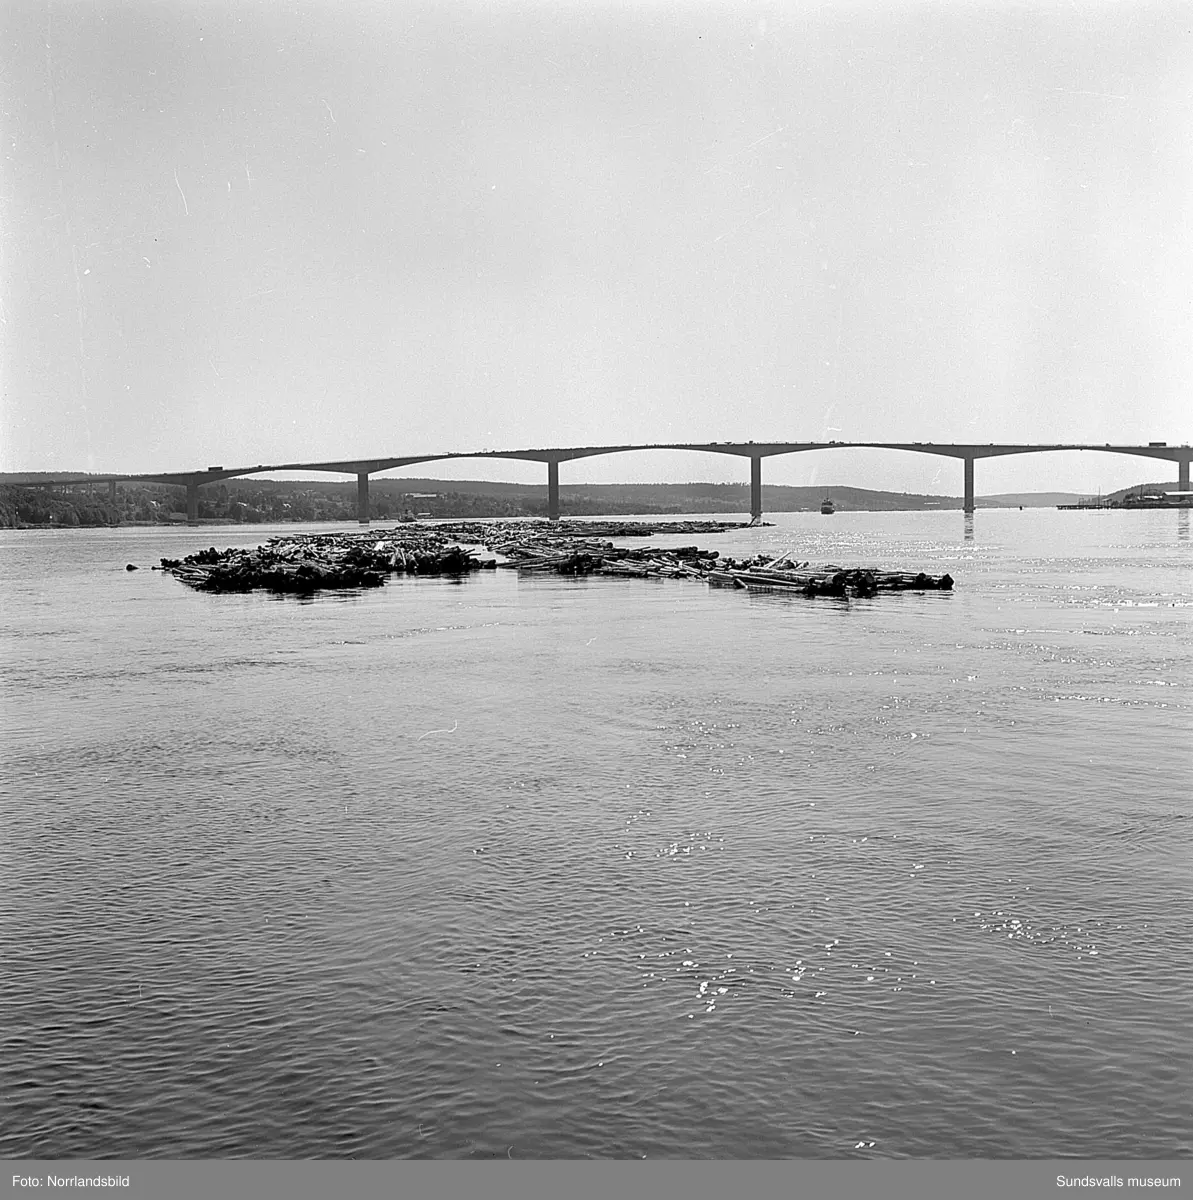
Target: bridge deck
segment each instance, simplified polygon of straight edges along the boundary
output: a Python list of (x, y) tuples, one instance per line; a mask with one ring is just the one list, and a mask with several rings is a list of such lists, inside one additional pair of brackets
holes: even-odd
[(357, 476), (359, 517), (363, 524), (369, 520), (368, 479), (372, 475), (417, 464), (464, 459), (495, 459), (540, 462), (548, 467), (548, 512), (553, 518), (559, 515), (559, 463), (585, 458), (649, 450), (713, 453), (748, 458), (751, 463), (751, 516), (762, 516), (762, 462), (765, 458), (818, 450), (841, 449), (896, 450), (957, 458), (963, 461), (964, 510), (974, 511), (974, 462), (979, 459), (1023, 454), (1071, 451), (1094, 451), (1174, 461), (1178, 464), (1178, 487), (1188, 491), (1193, 450), (1189, 445), (1070, 444), (829, 442), (743, 442), (628, 444), (605, 446), (471, 451), (344, 460), (279, 463), (229, 468), (218, 466), (192, 471), (89, 475), (75, 472), (0, 476), (0, 483), (23, 486), (41, 486), (75, 483), (151, 482), (186, 486), (188, 519), (197, 520), (198, 490), (203, 485), (251, 475), (287, 471), (314, 471)]

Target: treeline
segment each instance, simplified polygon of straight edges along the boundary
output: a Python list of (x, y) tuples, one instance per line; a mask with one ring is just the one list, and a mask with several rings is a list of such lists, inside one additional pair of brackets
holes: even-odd
[[(169, 524), (186, 522), (186, 488), (162, 485), (119, 482), (113, 501), (106, 484), (75, 484), (50, 487), (0, 486), (0, 526), (8, 528), (109, 526), (125, 524)], [(355, 509), (337, 499), (280, 494), (266, 488), (232, 489), (224, 485), (200, 489), (198, 517), (202, 520), (238, 523), (257, 523), (292, 520), (311, 521), (345, 519), (355, 515)]]
[(1137, 496), (1141, 494), (1163, 494), (1169, 491), (1177, 490), (1178, 485), (1171, 480), (1163, 483), (1155, 483), (1137, 484), (1114, 492), (1101, 498), (1106, 501), (1116, 501), (1120, 503), (1129, 496)]
[[(186, 521), (185, 487), (131, 482), (118, 482), (114, 501), (106, 483), (80, 482), (50, 487), (0, 485), (0, 525), (7, 527), (59, 527), (177, 523)], [(199, 490), (198, 519), (215, 523), (349, 522), (357, 518), (356, 482), (237, 479), (205, 485)], [(370, 480), (370, 516), (376, 520), (395, 520), (405, 516), (436, 518), (537, 517), (547, 516), (547, 488), (541, 485), (408, 478)], [(693, 483), (562, 485), (559, 507), (563, 516), (600, 516), (748, 513), (751, 495), (747, 484)], [(822, 498), (831, 497), (838, 512), (961, 509), (961, 497), (908, 494), (839, 486), (763, 485), (763, 507), (766, 512), (818, 511)], [(979, 507), (1004, 506), (1030, 501), (1028, 496), (978, 497)]]
[(68, 496), (38, 488), (0, 487), (0, 527), (9, 528), (52, 526), (63, 527), (106, 526), (122, 524), (120, 508), (97, 496)]
[[(50, 487), (0, 486), (0, 528), (64, 528), (134, 524), (173, 524), (186, 522), (186, 488), (178, 486), (119, 482), (113, 502), (107, 484), (77, 483)], [(252, 482), (211, 484), (199, 490), (197, 519), (217, 523), (265, 523), (354, 521), (358, 515), (355, 483)], [(547, 516), (546, 488), (504, 495), (452, 490), (413, 494), (396, 482), (379, 480), (370, 486), (370, 516), (376, 520), (395, 520), (403, 517), (460, 518)], [(570, 496), (560, 505), (568, 515), (589, 515), (678, 512), (680, 508)]]

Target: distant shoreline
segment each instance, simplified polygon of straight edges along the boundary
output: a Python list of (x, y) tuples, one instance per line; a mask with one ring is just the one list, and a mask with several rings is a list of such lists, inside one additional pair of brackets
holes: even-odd
[[(341, 526), (365, 529), (355, 517), (330, 517), (313, 519), (294, 519), (278, 518), (255, 522), (239, 521), (223, 518), (201, 518), (194, 521), (121, 521), (104, 524), (24, 523), (5, 527), (16, 530), (68, 532), (83, 529), (124, 529), (141, 528), (168, 529), (225, 528), (250, 529), (283, 526)], [(372, 517), (369, 524), (375, 526), (410, 524), (421, 525), (436, 522), (467, 520), (490, 521), (524, 520), (533, 521), (547, 519), (540, 514), (525, 514), (513, 517), (499, 514), (488, 515), (470, 515), (466, 518), (451, 516), (423, 516), (410, 523), (392, 515)], [(665, 520), (686, 517), (707, 517), (712, 514), (701, 512), (618, 512), (563, 513), (564, 519), (580, 520), (637, 519)], [(835, 515), (892, 513), (961, 512), (959, 501), (955, 508), (922, 507), (838, 510)], [(979, 498), (978, 506), (986, 511), (1012, 511), (1016, 509), (1053, 509), (1058, 506), (1045, 503), (1027, 505), (993, 504), (982, 505)], [(773, 509), (763, 517), (790, 513), (812, 515), (816, 509)], [(743, 514), (743, 526), (748, 520), (748, 514)]]
[[(272, 481), (238, 480), (201, 489), (196, 522), (185, 519), (185, 489), (167, 484), (121, 483), (115, 495), (88, 482), (50, 487), (9, 484), (0, 475), (0, 526), (13, 529), (225, 527), (280, 525), (358, 525), (356, 484), (330, 481)], [(373, 481), (370, 505), (370, 521), (531, 519), (547, 517), (546, 489), (536, 486), (475, 481), (404, 478)], [(607, 484), (575, 485), (560, 489), (561, 518), (648, 518), (748, 514), (750, 501), (748, 485), (691, 482), (682, 484)], [(763, 486), (763, 513), (820, 513), (825, 499), (832, 500), (836, 517), (858, 512), (963, 512), (962, 497), (883, 491), (838, 485), (794, 486), (776, 484)], [(976, 497), (977, 509), (1056, 508), (1086, 502), (1085, 496), (1066, 492), (995, 493)], [(1101, 499), (1110, 500), (1119, 496), (1166, 485), (1142, 484)]]

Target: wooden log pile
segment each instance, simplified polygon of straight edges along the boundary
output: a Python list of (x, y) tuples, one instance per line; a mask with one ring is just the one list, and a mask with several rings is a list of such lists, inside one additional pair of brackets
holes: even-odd
[(445, 522), (434, 525), (434, 530), (459, 540), (490, 546), (496, 541), (521, 542), (539, 540), (555, 543), (569, 542), (607, 541), (612, 538), (628, 538), (672, 535), (710, 534), (751, 527), (748, 522), (702, 521), (645, 522), (616, 520), (578, 520), (513, 519), (482, 522)]
[(849, 569), (827, 566), (822, 568), (795, 570), (768, 570), (764, 568), (725, 571), (717, 582), (754, 592), (793, 592), (807, 596), (870, 597), (882, 591), (927, 590), (951, 590), (953, 583), (951, 575), (932, 576), (922, 573), (894, 572), (855, 568)]
[(854, 597), (871, 597), (883, 591), (926, 590), (951, 590), (954, 582), (948, 573), (937, 576), (920, 573), (886, 571), (874, 568), (845, 568), (830, 564), (814, 568), (809, 562), (789, 561), (789, 554), (773, 559), (765, 554), (743, 562), (726, 559), (708, 574), (710, 584), (755, 592), (792, 593), (808, 596)]
[(592, 540), (555, 542), (536, 539), (512, 543), (497, 543), (490, 546), (507, 560), (498, 565), (525, 572), (549, 572), (571, 575), (605, 574), (632, 577), (670, 577), (703, 579), (708, 565), (719, 557), (719, 552), (703, 550), (695, 546), (669, 549), (618, 547), (611, 543)]
[(703, 552), (692, 556), (676, 550), (647, 549), (630, 551), (615, 547), (605, 551), (589, 548), (564, 554), (530, 555), (500, 564), (526, 572), (549, 572), (568, 575), (594, 574), (644, 578), (685, 578), (705, 581), (712, 586), (729, 587), (758, 593), (767, 592), (833, 597), (871, 597), (882, 591), (924, 590), (950, 590), (954, 583), (950, 575), (931, 576), (924, 573), (896, 572), (865, 568), (813, 567), (805, 563), (797, 569), (773, 569), (749, 560), (741, 565), (730, 559), (718, 562), (716, 552)]
[[(277, 536), (255, 549), (202, 550), (181, 560), (161, 559), (161, 567), (187, 585), (207, 592), (247, 592), (259, 588), (278, 593), (308, 594), (319, 590), (379, 587), (392, 575), (462, 575), (499, 566), (530, 574), (689, 579), (738, 590), (834, 597), (869, 597), (883, 591), (952, 589), (952, 577), (827, 565), (813, 568), (810, 563), (762, 554), (740, 561), (692, 545), (674, 548), (616, 546), (611, 537), (718, 531), (735, 526), (717, 522), (662, 523), (506, 521), (416, 525), (407, 523), (385, 531)], [(502, 560), (477, 558), (479, 547), (501, 556)]]
[(334, 535), (318, 535), (303, 539), (276, 538), (255, 550), (233, 549), (218, 551), (213, 547), (179, 560), (161, 559), (161, 568), (195, 589), (212, 592), (247, 592), (260, 588), (271, 592), (305, 594), (317, 591), (380, 587), (390, 574), (459, 575), (496, 566), (495, 560), (480, 561), (470, 552), (441, 538), (370, 539), (366, 541)]

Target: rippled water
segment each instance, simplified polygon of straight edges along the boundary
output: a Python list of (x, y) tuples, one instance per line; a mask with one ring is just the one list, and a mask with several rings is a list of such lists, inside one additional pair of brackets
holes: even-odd
[(208, 545), (257, 544), (271, 529), (3, 532), (4, 874), (0, 1154), (81, 1157), (1178, 1157), (1193, 1152), (1193, 804), (1190, 800), (1193, 577), (1188, 513), (1009, 512), (904, 514), (777, 515), (775, 527), (700, 539), (725, 553), (796, 548), (810, 560), (951, 572), (957, 590), (846, 602), (737, 594), (686, 581), (525, 578), (500, 570), (457, 582), (409, 577), (355, 596), (300, 600), (198, 594), (143, 566)]

